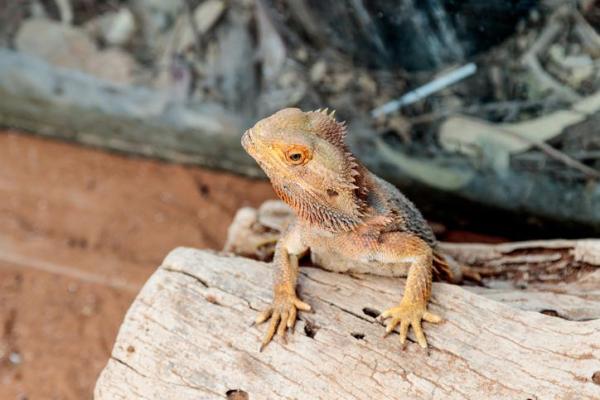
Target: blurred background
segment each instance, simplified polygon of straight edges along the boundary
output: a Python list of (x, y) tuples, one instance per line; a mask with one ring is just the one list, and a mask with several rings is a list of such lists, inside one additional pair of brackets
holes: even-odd
[(349, 146), (370, 169), (401, 188), (420, 207), (441, 240), (495, 242), (540, 238), (598, 237), (600, 227), (600, 3), (595, 0), (368, 0), (317, 1), (313, 0), (5, 0), (0, 3), (0, 399), (91, 399), (94, 382), (109, 356), (116, 333), (130, 302), (165, 255), (176, 246), (222, 249), (235, 210), (275, 197), (268, 182), (239, 144), (241, 134), (257, 120), (287, 106), (336, 109), (338, 118), (349, 121)]

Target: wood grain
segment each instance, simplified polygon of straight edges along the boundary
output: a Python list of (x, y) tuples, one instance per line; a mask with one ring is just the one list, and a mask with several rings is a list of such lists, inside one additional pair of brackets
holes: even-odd
[(412, 342), (403, 352), (396, 334), (382, 339), (383, 327), (363, 309), (383, 310), (399, 300), (404, 281), (372, 276), (347, 276), (307, 267), (302, 270), (300, 295), (313, 306), (315, 313), (302, 314), (295, 334), (290, 336), (286, 345), (276, 340), (261, 353), (257, 350), (265, 328), (250, 326), (258, 310), (267, 305), (271, 297), (271, 267), (265, 263), (186, 248), (178, 248), (171, 253), (145, 286), (130, 309), (121, 328), (109, 362), (97, 381), (95, 399), (215, 399), (245, 392), (249, 399), (366, 399), (374, 398), (419, 399), (591, 399), (600, 397), (600, 386), (591, 379), (600, 369), (600, 320), (571, 321), (530, 311), (523, 311), (449, 284), (435, 283), (431, 309), (444, 317), (445, 323), (425, 326), (431, 348), (428, 355)]

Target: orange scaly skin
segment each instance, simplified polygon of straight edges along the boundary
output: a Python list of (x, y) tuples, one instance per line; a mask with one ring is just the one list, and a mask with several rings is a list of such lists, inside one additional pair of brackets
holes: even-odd
[(421, 325), (422, 320), (434, 323), (440, 322), (442, 318), (426, 310), (431, 291), (433, 262), (444, 264), (435, 252), (435, 237), (416, 207), (393, 186), (370, 172), (356, 160), (344, 143), (346, 131), (345, 125), (336, 121), (333, 115), (321, 110), (307, 112), (291, 108), (282, 110), (260, 121), (242, 136), (242, 146), (259, 164), (269, 177), (277, 194), (294, 209), (297, 219), (280, 238), (276, 247), (274, 262), (277, 267), (272, 305), (257, 316), (256, 323), (261, 323), (271, 319), (269, 328), (260, 349), (267, 345), (276, 333), (283, 338), (287, 329), (294, 326), (298, 311), (308, 311), (311, 307), (298, 298), (295, 290), (298, 274), (298, 260), (309, 250), (314, 263), (326, 269), (341, 272), (356, 272), (390, 276), (407, 276), (405, 292), (398, 305), (382, 313), (381, 318), (391, 318), (386, 328), (387, 334), (400, 324), (400, 341), (404, 345), (410, 325), (412, 326), (418, 343), (425, 349), (427, 344)]

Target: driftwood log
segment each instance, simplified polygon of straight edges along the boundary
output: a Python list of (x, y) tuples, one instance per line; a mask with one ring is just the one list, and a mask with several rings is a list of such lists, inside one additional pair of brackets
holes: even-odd
[(189, 399), (276, 399), (280, 398), (317, 399), (407, 399), (598, 399), (600, 395), (600, 320), (572, 321), (536, 312), (524, 311), (450, 284), (435, 283), (431, 309), (445, 318), (444, 324), (425, 326), (431, 347), (428, 354), (412, 343), (403, 351), (396, 336), (382, 338), (383, 327), (374, 317), (382, 310), (398, 300), (403, 286), (402, 280), (368, 276), (351, 276), (333, 273), (310, 267), (301, 268), (300, 295), (313, 305), (315, 313), (303, 313), (293, 335), (289, 335), (287, 346), (277, 340), (260, 353), (258, 349), (265, 327), (250, 326), (257, 312), (271, 300), (271, 266), (261, 262), (181, 247), (173, 251), (147, 283), (126, 315), (110, 359), (95, 387), (95, 399), (153, 399), (166, 398)]
[(141, 87), (119, 86), (81, 72), (55, 67), (35, 57), (0, 47), (0, 126), (14, 127), (35, 133), (142, 156), (149, 156), (181, 163), (198, 164), (216, 168), (227, 169), (253, 176), (260, 176), (259, 169), (240, 147), (240, 135), (246, 122), (242, 122), (235, 113), (229, 113), (217, 104), (187, 103), (172, 99), (168, 93)]

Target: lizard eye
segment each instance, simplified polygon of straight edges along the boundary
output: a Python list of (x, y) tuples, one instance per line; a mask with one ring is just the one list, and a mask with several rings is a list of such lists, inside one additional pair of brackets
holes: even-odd
[(296, 162), (301, 161), (302, 157), (303, 157), (301, 153), (299, 152), (293, 152), (295, 153), (290, 153), (289, 156), (290, 160)]
[(304, 164), (308, 161), (309, 157), (309, 153), (307, 149), (303, 147), (299, 146), (294, 146), (290, 148), (285, 152), (285, 158), (287, 162), (291, 165), (300, 165)]

